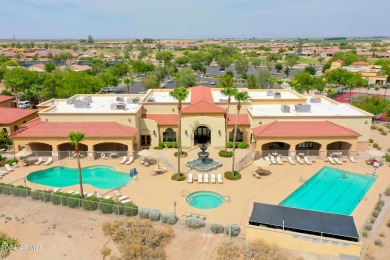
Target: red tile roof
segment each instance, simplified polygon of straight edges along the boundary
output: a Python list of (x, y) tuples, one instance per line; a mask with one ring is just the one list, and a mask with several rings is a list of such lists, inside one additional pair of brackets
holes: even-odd
[(26, 137), (68, 137), (71, 131), (80, 131), (84, 133), (86, 137), (134, 137), (139, 129), (120, 124), (115, 122), (45, 122), (30, 127), (19, 131), (13, 134), (11, 138)]
[(356, 61), (358, 62), (354, 62), (350, 65), (355, 66), (367, 66), (370, 64), (368, 62), (362, 61)]
[(14, 108), (0, 107), (0, 124), (10, 124), (14, 122), (24, 118), (35, 113), (37, 113), (37, 110), (27, 109)]
[(225, 113), (226, 110), (223, 108), (214, 104), (214, 101), (211, 92), (210, 88), (205, 86), (198, 86), (190, 88), (191, 92), (191, 105), (188, 106), (183, 108), (182, 111), (184, 113)]
[(333, 62), (343, 63), (343, 61), (341, 60), (336, 60)]
[[(240, 114), (238, 118), (238, 125), (250, 125), (250, 123), (249, 118), (247, 114)], [(236, 114), (229, 114), (228, 125), (235, 125), (236, 120), (237, 116)]]
[(178, 115), (176, 114), (142, 114), (142, 118), (148, 119), (156, 121), (158, 125), (178, 125)]
[(10, 100), (14, 99), (14, 96), (10, 96), (0, 95), (0, 103)]
[(210, 88), (205, 86), (196, 86), (190, 88), (191, 92), (191, 104), (193, 104), (197, 103), (202, 100), (207, 102), (211, 104), (214, 104), (214, 101), (211, 92)]
[(38, 118), (35, 118), (19, 126), (22, 128), (28, 128), (36, 125), (42, 122), (40, 117), (36, 117)]
[(351, 136), (362, 136), (353, 130), (336, 124), (328, 121), (274, 121), (274, 122), (261, 126), (252, 129), (253, 134), (258, 137), (321, 137), (338, 136), (336, 137)]
[(74, 64), (70, 65), (70, 68), (74, 70), (75, 71), (85, 71), (91, 69), (91, 67), (87, 65), (83, 65)]

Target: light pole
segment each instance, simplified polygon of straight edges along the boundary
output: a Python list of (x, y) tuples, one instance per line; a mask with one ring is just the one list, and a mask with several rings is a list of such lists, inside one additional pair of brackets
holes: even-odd
[(24, 178), (24, 185), (26, 188), (26, 178)]
[(379, 205), (381, 200), (382, 194), (383, 193), (379, 193), (378, 203), (378, 207)]
[(174, 215), (176, 218), (176, 205), (177, 205), (176, 201), (174, 201)]

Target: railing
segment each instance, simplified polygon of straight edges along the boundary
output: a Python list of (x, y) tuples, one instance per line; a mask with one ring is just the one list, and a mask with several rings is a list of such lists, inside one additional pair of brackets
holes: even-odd
[(34, 157), (51, 157), (52, 155), (52, 151), (31, 151), (31, 154), (27, 156), (21, 156), (25, 158)]
[[(75, 151), (58, 151), (58, 157), (60, 160), (65, 159), (74, 159), (76, 158), (76, 154)], [(79, 151), (79, 157), (80, 159), (84, 159), (88, 157), (88, 151)]]
[(281, 156), (288, 156), (289, 154), (289, 150), (262, 150), (262, 154), (261, 157), (269, 156), (273, 154), (271, 153), (276, 153)]
[(303, 152), (304, 156), (319, 157), (320, 155), (320, 150), (296, 150), (295, 153), (295, 155), (302, 154)]
[(332, 156), (330, 157), (335, 156), (340, 157), (345, 156), (349, 157), (350, 151), (348, 150), (327, 150), (327, 156)]
[(236, 163), (235, 168), (236, 171), (240, 171), (247, 163), (255, 158), (255, 152), (253, 151), (248, 152), (243, 158), (242, 158)]
[(116, 159), (122, 156), (127, 156), (127, 151), (123, 151), (124, 150), (120, 151), (94, 151), (93, 154), (94, 158), (97, 159), (109, 159), (111, 158)]

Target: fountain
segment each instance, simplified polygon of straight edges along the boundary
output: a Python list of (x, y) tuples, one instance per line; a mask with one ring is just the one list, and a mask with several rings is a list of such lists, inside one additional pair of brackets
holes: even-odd
[(216, 168), (222, 166), (222, 163), (207, 157), (209, 157), (209, 152), (204, 151), (207, 149), (207, 145), (203, 143), (204, 144), (199, 144), (199, 148), (201, 149), (201, 152), (198, 152), (198, 159), (194, 159), (186, 162), (186, 166), (192, 169), (196, 169), (197, 171), (206, 172)]

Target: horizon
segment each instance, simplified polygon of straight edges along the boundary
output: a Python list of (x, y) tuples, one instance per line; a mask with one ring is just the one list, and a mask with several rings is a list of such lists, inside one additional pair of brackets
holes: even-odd
[[(172, 0), (161, 1), (153, 0), (146, 0), (141, 2), (114, 0), (109, 3), (101, 0), (6, 0), (0, 7), (1, 12), (0, 23), (8, 25), (0, 31), (0, 39), (7, 40), (30, 40), (34, 39), (55, 40), (84, 39), (91, 34), (96, 40), (133, 39), (141, 38), (164, 39), (186, 39), (190, 40), (205, 39), (273, 39), (345, 37), (350, 38), (370, 38), (389, 35), (389, 30), (386, 25), (386, 11), (390, 6), (390, 2), (383, 3), (383, 0), (372, 0), (368, 6), (364, 0), (344, 1), (330, 0), (326, 2), (315, 2), (307, 0), (297, 0), (293, 2), (285, 0), (275, 2), (248, 0), (216, 0), (212, 2), (204, 0), (199, 0), (195, 3), (186, 1)], [(362, 19), (368, 13), (375, 13), (375, 19)]]

